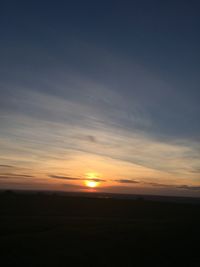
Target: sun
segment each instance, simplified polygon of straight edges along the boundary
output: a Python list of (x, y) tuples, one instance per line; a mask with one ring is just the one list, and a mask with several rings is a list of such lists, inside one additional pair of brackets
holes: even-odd
[(98, 186), (99, 186), (100, 181), (99, 183), (98, 179), (100, 175), (99, 173), (95, 172), (87, 172), (89, 173), (85, 173), (85, 185), (90, 188), (94, 188)]
[(94, 181), (90, 180), (92, 181), (87, 180), (85, 183), (86, 185), (87, 186), (91, 188), (94, 188), (98, 186), (98, 182)]

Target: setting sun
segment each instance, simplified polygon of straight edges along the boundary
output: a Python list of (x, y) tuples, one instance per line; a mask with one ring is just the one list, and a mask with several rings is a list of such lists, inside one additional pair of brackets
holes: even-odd
[(93, 181), (87, 181), (85, 182), (86, 186), (87, 186), (91, 188), (97, 187), (98, 183), (99, 182)]
[(96, 172), (87, 172), (89, 173), (85, 173), (85, 176), (87, 180), (86, 179), (85, 184), (87, 187), (94, 188), (96, 187), (100, 184), (99, 183), (98, 179), (100, 175)]

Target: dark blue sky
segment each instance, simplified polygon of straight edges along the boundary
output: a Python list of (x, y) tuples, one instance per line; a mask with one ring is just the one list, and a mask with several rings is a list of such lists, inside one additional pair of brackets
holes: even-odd
[[(170, 177), (160, 178), (164, 183), (172, 185), (178, 181), (176, 175), (180, 175), (179, 184), (186, 184), (199, 187), (200, 151), (200, 104), (199, 74), (200, 66), (200, 19), (199, 15), (200, 7), (199, 1), (5, 1), (1, 1), (0, 14), (0, 34), (1, 38), (0, 49), (0, 139), (4, 153), (1, 157), (2, 165), (8, 164), (23, 167), (23, 157), (28, 158), (33, 171), (37, 163), (32, 158), (37, 158), (39, 153), (49, 154), (49, 148), (55, 141), (57, 149), (63, 146), (57, 141), (66, 140), (66, 152), (74, 156), (73, 151), (80, 151), (91, 155), (95, 152), (99, 156), (130, 163), (170, 173)], [(71, 135), (82, 133), (78, 143), (74, 141)], [(149, 178), (143, 174), (137, 178), (146, 184)], [(63, 127), (67, 128), (62, 136), (58, 132)], [(43, 147), (36, 147), (35, 142), (42, 143)], [(49, 126), (52, 131), (52, 136), (48, 136)], [(120, 143), (119, 150), (115, 151), (114, 147)], [(91, 148), (87, 141), (98, 147)], [(73, 176), (73, 168), (70, 164), (69, 169)], [(109, 149), (104, 142), (111, 142)], [(88, 164), (87, 169), (96, 169)], [(81, 137), (87, 142), (83, 145)], [(61, 153), (53, 150), (52, 154)], [(41, 171), (45, 169), (40, 163)], [(131, 173), (125, 175), (131, 178)], [(77, 166), (80, 161), (76, 158)], [(177, 148), (175, 153), (172, 148)]]

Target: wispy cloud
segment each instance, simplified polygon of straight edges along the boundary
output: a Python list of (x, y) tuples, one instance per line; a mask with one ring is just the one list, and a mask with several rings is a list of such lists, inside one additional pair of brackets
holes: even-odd
[[(0, 164), (0, 168), (12, 168), (12, 162), (16, 162), (16, 168), (23, 165), (29, 168), (33, 173), (37, 170), (42, 173), (55, 173), (47, 177), (57, 179), (63, 179), (73, 182), (87, 179), (80, 177), (89, 169), (97, 169), (110, 179), (95, 178), (94, 181), (109, 182), (114, 177), (120, 177), (115, 182), (131, 186), (131, 184), (145, 185), (144, 181), (155, 187), (167, 187), (167, 183), (172, 184), (185, 184), (192, 186), (199, 183), (200, 160), (199, 156), (200, 146), (199, 141), (196, 136), (198, 128), (193, 136), (188, 126), (190, 120), (185, 121), (185, 115), (192, 119), (197, 117), (199, 107), (196, 107), (195, 115), (189, 103), (176, 91), (168, 84), (142, 67), (118, 58), (104, 51), (97, 53), (98, 48), (90, 49), (86, 44), (80, 51), (75, 51), (82, 55), (86, 48), (87, 53), (93, 53), (99, 57), (91, 57), (91, 63), (79, 67), (79, 55), (75, 60), (76, 70), (57, 64), (56, 68), (38, 69), (36, 73), (26, 70), (9, 71), (11, 78), (3, 83), (0, 101), (0, 122), (1, 126), (0, 139), (1, 158), (9, 165)], [(63, 167), (70, 176), (57, 175)], [(100, 68), (105, 71), (98, 77), (94, 74)], [(191, 114), (186, 114), (187, 110), (191, 110)], [(70, 50), (75, 52), (72, 45)]]
[(177, 186), (177, 188), (187, 190), (191, 190), (194, 191), (192, 190), (196, 191), (200, 191), (200, 186), (193, 186), (183, 185), (179, 185), (181, 186)]
[(77, 178), (65, 176), (53, 175), (47, 175), (51, 178), (58, 179), (71, 180), (82, 180), (79, 178)]
[(127, 184), (125, 183), (130, 184), (134, 184), (141, 183), (139, 181), (127, 179), (120, 179), (116, 180), (113, 181), (120, 183), (124, 183)]
[(0, 178), (3, 179), (1, 178), (5, 179), (20, 178), (36, 178), (32, 175), (24, 174), (8, 173), (0, 173)]
[(85, 181), (89, 180), (97, 182), (106, 182), (106, 181), (105, 179), (97, 178), (78, 178), (66, 176), (54, 175), (48, 175), (48, 177), (56, 179), (72, 180), (73, 181)]
[(11, 165), (1, 164), (0, 164), (0, 168), (13, 168), (15, 167)]
[(155, 187), (159, 187), (171, 189), (178, 189), (196, 191), (200, 191), (200, 186), (183, 185), (179, 184), (181, 185), (168, 184), (154, 183), (153, 183), (144, 183), (145, 185), (149, 185)]

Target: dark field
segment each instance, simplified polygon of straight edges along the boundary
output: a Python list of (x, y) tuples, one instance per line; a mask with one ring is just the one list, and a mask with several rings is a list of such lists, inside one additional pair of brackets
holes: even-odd
[(154, 201), (140, 199), (136, 200), (125, 199), (77, 197), (57, 195), (12, 193), (0, 193), (0, 266), (23, 266), (127, 266), (200, 266), (200, 204), (175, 203)]

